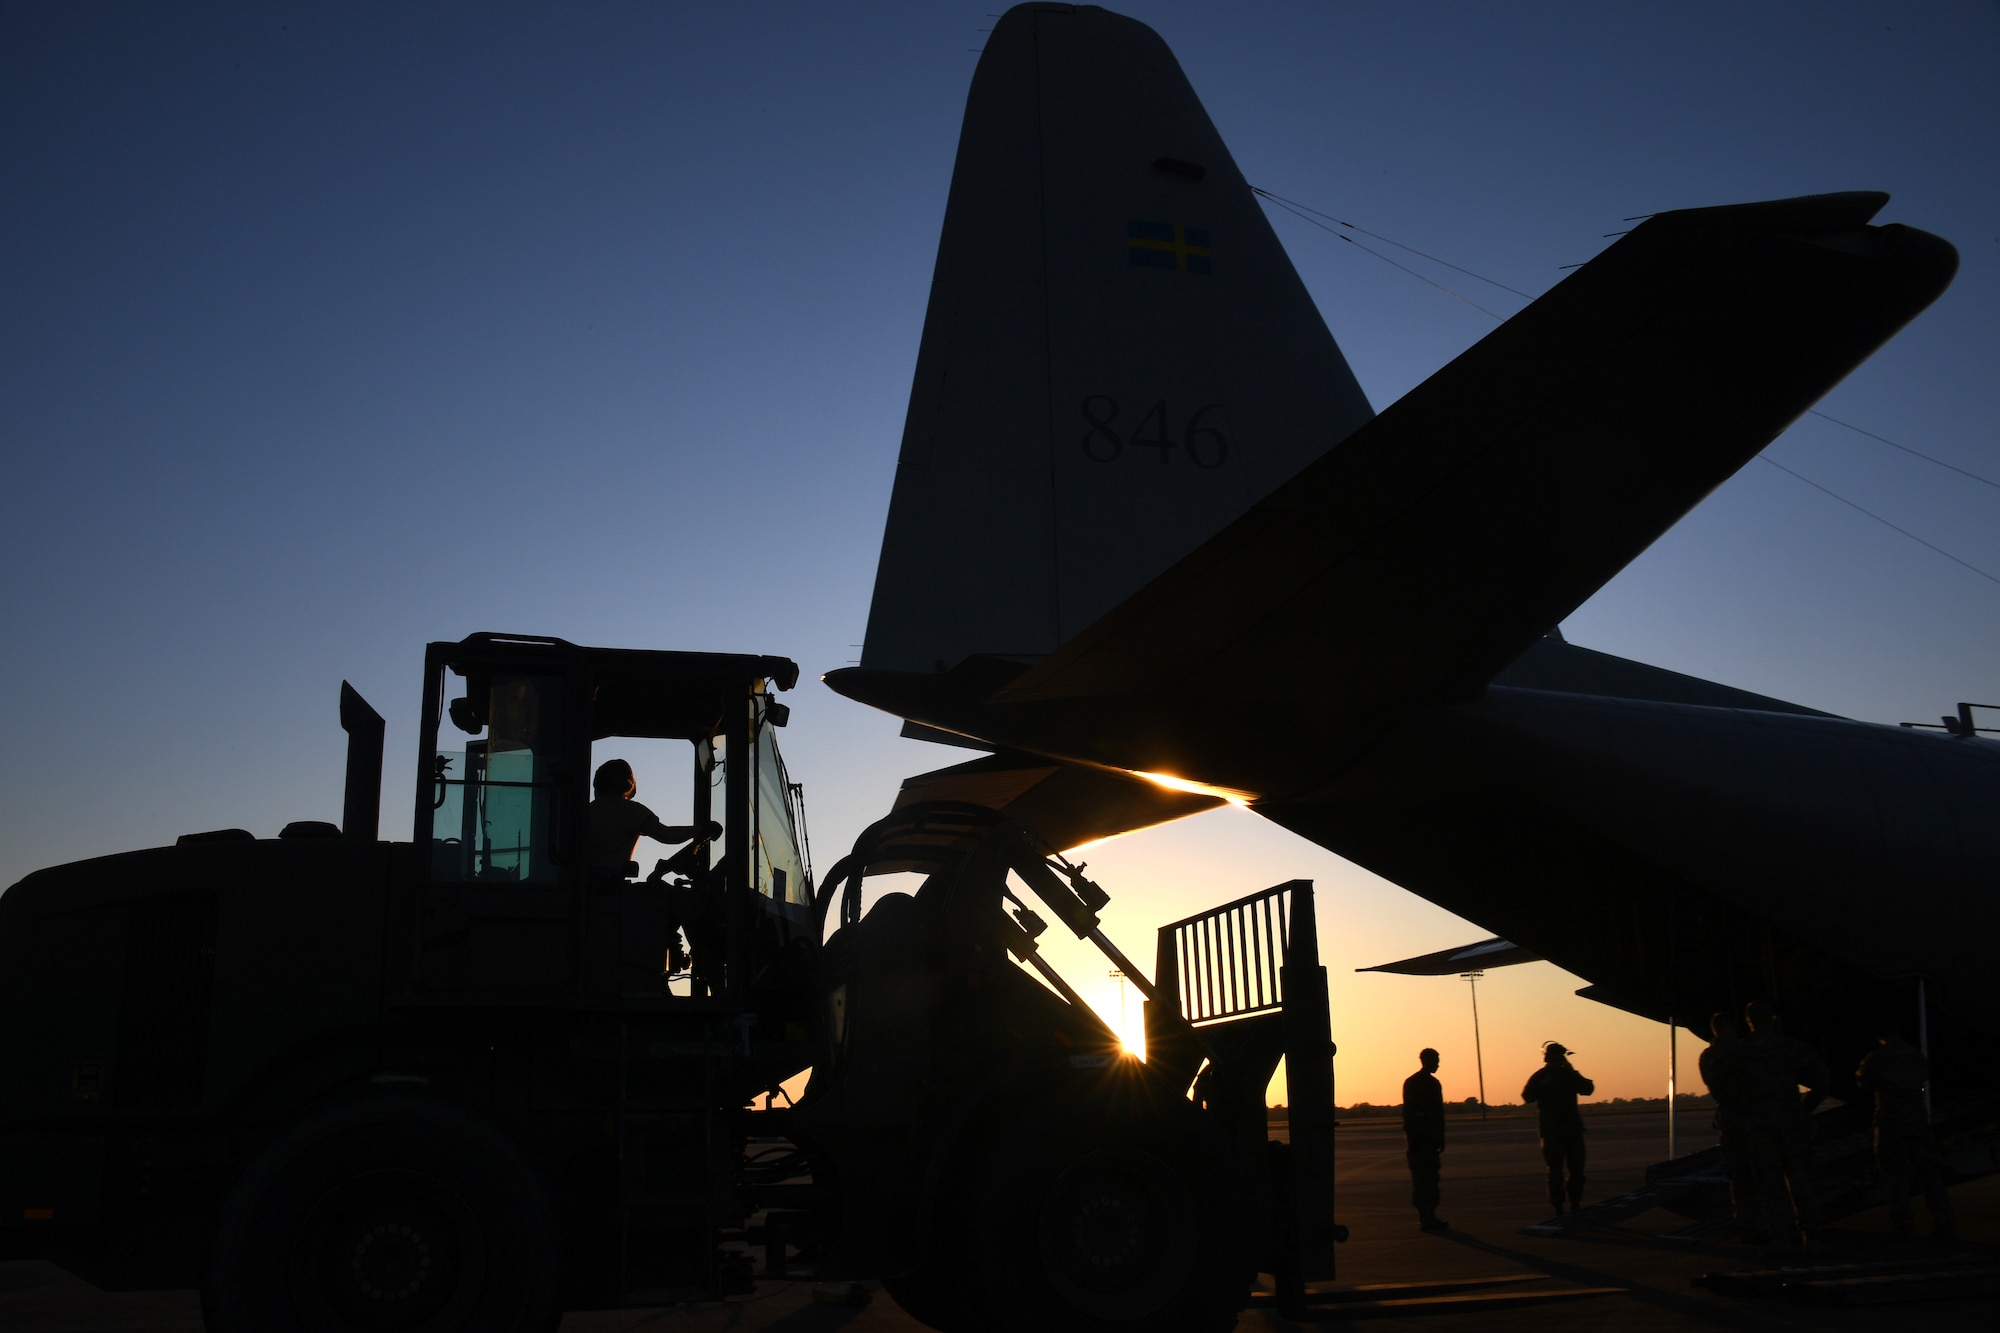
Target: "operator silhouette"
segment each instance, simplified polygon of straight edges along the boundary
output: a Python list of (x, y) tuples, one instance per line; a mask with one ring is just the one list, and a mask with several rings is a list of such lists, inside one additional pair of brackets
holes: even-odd
[(595, 797), (588, 808), (588, 861), (593, 877), (625, 878), (638, 838), (644, 836), (666, 844), (684, 843), (699, 836), (704, 842), (720, 836), (721, 826), (712, 820), (703, 828), (664, 825), (649, 807), (636, 801), (637, 781), (628, 761), (611, 758), (597, 768), (592, 783)]
[(675, 857), (662, 861), (653, 879), (663, 880), (666, 872), (691, 870), (702, 845), (720, 836), (722, 826), (711, 820), (703, 827), (664, 825), (651, 809), (634, 799), (638, 784), (629, 762), (613, 758), (600, 765), (593, 776), (594, 799), (588, 808), (587, 838), (589, 873), (595, 890), (615, 895), (617, 901), (619, 966), (626, 983), (648, 990), (661, 987), (664, 978), (689, 969), (689, 957), (679, 935), (687, 914), (684, 890), (626, 883), (637, 841), (642, 835), (663, 843), (688, 843)]

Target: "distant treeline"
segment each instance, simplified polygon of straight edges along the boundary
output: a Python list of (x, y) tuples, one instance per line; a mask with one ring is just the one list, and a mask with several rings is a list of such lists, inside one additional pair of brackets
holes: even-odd
[[(1664, 1097), (1642, 1098), (1618, 1098), (1586, 1100), (1580, 1104), (1595, 1108), (1640, 1111), (1649, 1109), (1664, 1111), (1667, 1102)], [(1393, 1118), (1401, 1115), (1401, 1104), (1378, 1105), (1362, 1102), (1350, 1106), (1336, 1107), (1338, 1117), (1349, 1119)], [(1681, 1111), (1713, 1107), (1713, 1100), (1705, 1094), (1680, 1093), (1675, 1098), (1675, 1107)], [(1469, 1097), (1460, 1102), (1446, 1104), (1447, 1113), (1455, 1115), (1476, 1114), (1480, 1109), (1477, 1098)], [(1533, 1109), (1520, 1103), (1489, 1103), (1486, 1108), (1489, 1113), (1523, 1113)], [(1270, 1119), (1283, 1121), (1286, 1117), (1286, 1108), (1280, 1105), (1268, 1108)]]

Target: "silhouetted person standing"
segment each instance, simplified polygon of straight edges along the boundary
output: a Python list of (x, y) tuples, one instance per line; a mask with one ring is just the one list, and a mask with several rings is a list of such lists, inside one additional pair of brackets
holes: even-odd
[(1955, 1239), (1955, 1227), (1946, 1186), (1947, 1169), (1935, 1146), (1924, 1101), (1924, 1087), (1928, 1078), (1927, 1060), (1921, 1051), (1901, 1039), (1892, 1026), (1883, 1022), (1874, 1029), (1879, 1045), (1859, 1063), (1857, 1084), (1874, 1095), (1874, 1150), (1888, 1196), (1893, 1236), (1904, 1241), (1914, 1236), (1909, 1198), (1913, 1185), (1923, 1190), (1935, 1237), (1945, 1240)]
[(1530, 1077), (1523, 1089), (1523, 1101), (1538, 1105), (1541, 1151), (1548, 1170), (1548, 1193), (1552, 1208), (1560, 1215), (1566, 1198), (1571, 1212), (1579, 1209), (1585, 1184), (1585, 1134), (1576, 1098), (1594, 1094), (1594, 1082), (1577, 1071), (1567, 1058), (1570, 1053), (1559, 1041), (1544, 1043), (1544, 1066)]
[(1745, 1019), (1751, 1034), (1732, 1049), (1731, 1069), (1740, 1104), (1746, 1151), (1759, 1202), (1759, 1226), (1773, 1250), (1786, 1251), (1799, 1248), (1812, 1225), (1810, 1114), (1825, 1096), (1828, 1080), (1825, 1062), (1810, 1046), (1785, 1034), (1771, 1005), (1755, 1000), (1746, 1006)]
[(1741, 1102), (1731, 1066), (1740, 1032), (1738, 1022), (1730, 1014), (1717, 1012), (1711, 1019), (1712, 1041), (1699, 1057), (1699, 1072), (1716, 1106), (1712, 1126), (1717, 1130), (1719, 1153), (1730, 1190), (1733, 1223), (1741, 1234), (1758, 1231), (1756, 1193), (1745, 1149)]
[(1420, 1216), (1420, 1230), (1431, 1232), (1446, 1230), (1449, 1224), (1437, 1216), (1436, 1209), (1440, 1201), (1441, 1155), (1445, 1146), (1442, 1086), (1434, 1075), (1441, 1061), (1438, 1052), (1427, 1047), (1419, 1053), (1421, 1069), (1407, 1078), (1403, 1085), (1402, 1123), (1406, 1137), (1406, 1154), (1412, 1181), (1412, 1201)]

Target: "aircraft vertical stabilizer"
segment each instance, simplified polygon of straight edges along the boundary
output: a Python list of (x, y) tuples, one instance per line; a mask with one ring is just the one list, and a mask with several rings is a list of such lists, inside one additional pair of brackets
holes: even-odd
[(1244, 180), (1170, 51), (1144, 24), (1094, 8), (1021, 4), (996, 24), (974, 77), (954, 172), (864, 649), (863, 667), (897, 671), (941, 671), (976, 653), (1035, 659), (1059, 647), (1370, 418), (1371, 409)]

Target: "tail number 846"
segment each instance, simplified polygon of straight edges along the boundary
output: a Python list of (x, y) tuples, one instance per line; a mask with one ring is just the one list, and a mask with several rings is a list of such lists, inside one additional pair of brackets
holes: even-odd
[(1213, 469), (1222, 465), (1228, 455), (1228, 443), (1220, 429), (1204, 422), (1209, 413), (1220, 412), (1221, 404), (1211, 404), (1194, 410), (1177, 439), (1171, 427), (1169, 409), (1164, 399), (1156, 400), (1127, 434), (1119, 430), (1120, 406), (1115, 399), (1098, 393), (1082, 400), (1080, 410), (1087, 427), (1080, 440), (1083, 453), (1094, 461), (1109, 462), (1119, 459), (1128, 448), (1154, 451), (1154, 461), (1163, 466), (1171, 463), (1177, 450), (1198, 467)]

